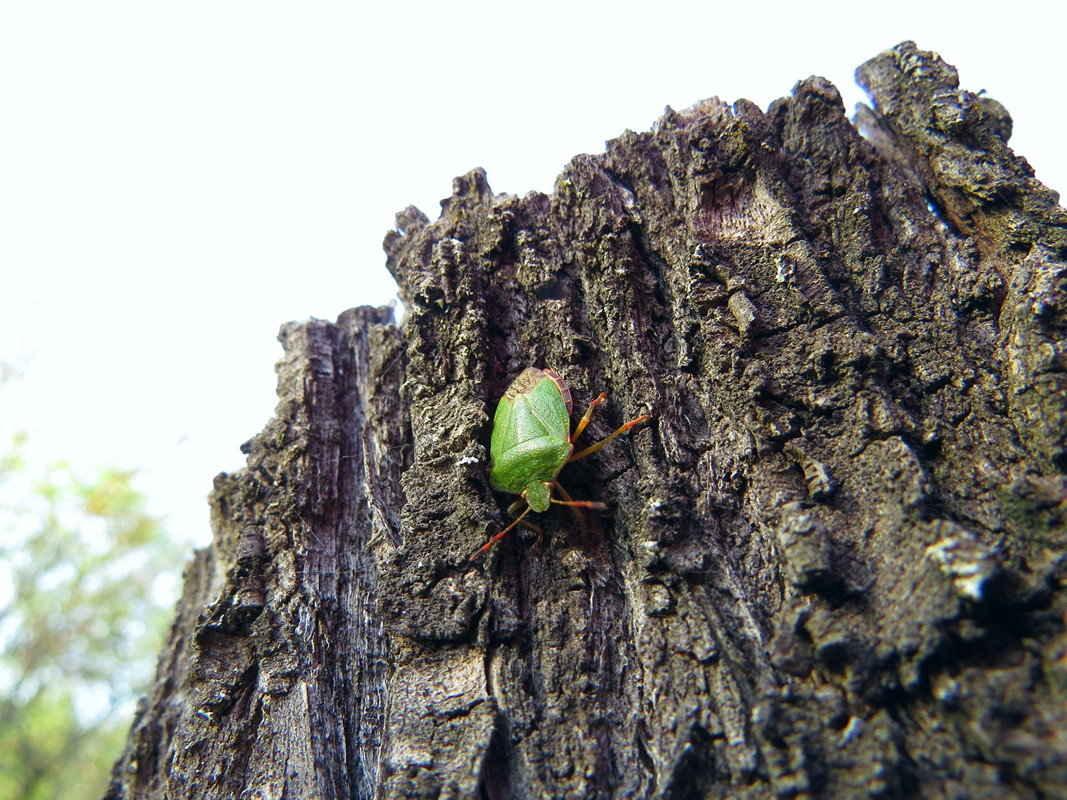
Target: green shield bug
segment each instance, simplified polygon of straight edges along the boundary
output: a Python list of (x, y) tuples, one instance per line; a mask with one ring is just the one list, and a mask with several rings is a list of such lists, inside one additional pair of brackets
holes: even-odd
[[(604, 503), (572, 500), (556, 479), (564, 465), (590, 455), (621, 434), (650, 417), (641, 416), (625, 424), (600, 442), (575, 453), (573, 443), (589, 423), (593, 410), (607, 395), (601, 394), (592, 402), (572, 433), (570, 429), (572, 398), (569, 387), (554, 370), (527, 368), (512, 383), (501, 398), (494, 417), (490, 450), (491, 459), (490, 484), (494, 490), (519, 495), (519, 499), (509, 507), (509, 513), (516, 517), (512, 523), (495, 535), (470, 558), (476, 561), (518, 524), (533, 525), (523, 520), (530, 511), (545, 512), (552, 503), (578, 508), (605, 509)], [(557, 493), (564, 499), (555, 499), (553, 493)]]

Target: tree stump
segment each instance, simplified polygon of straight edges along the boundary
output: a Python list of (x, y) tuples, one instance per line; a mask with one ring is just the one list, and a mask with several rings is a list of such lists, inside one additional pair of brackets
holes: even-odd
[[(390, 309), (353, 308), (336, 321), (285, 325), (276, 417), (246, 446), (248, 468), (216, 479), (212, 500), (214, 544), (194, 557), (152, 692), (140, 708), (107, 798), (662, 798), (1049, 797), (1067, 794), (1067, 656), (1064, 543), (1067, 511), (1067, 214), (1007, 145), (1011, 119), (996, 101), (959, 89), (954, 68), (907, 42), (865, 63), (857, 72), (874, 103), (850, 123), (834, 86), (810, 77), (764, 112), (748, 101), (708, 100), (570, 162), (552, 194), (494, 195), (480, 169), (459, 178), (436, 223), (409, 207), (384, 243), (407, 313), (397, 328)], [(654, 419), (563, 473), (571, 495), (610, 504), (581, 525), (565, 511), (539, 516), (544, 541), (513, 531), (477, 566), (468, 557), (509, 519), (487, 479), (490, 413), (509, 382), (526, 366), (553, 367), (570, 383), (578, 409), (606, 390), (589, 442), (642, 413)]]

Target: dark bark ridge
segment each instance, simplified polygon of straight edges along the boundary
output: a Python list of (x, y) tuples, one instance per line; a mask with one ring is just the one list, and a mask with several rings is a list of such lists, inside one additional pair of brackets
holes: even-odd
[[(153, 691), (140, 711), (108, 797), (450, 798), (1056, 796), (1067, 786), (1063, 545), (1067, 507), (1067, 392), (1064, 354), (1067, 214), (1006, 144), (1011, 119), (995, 101), (960, 90), (952, 67), (906, 42), (863, 65), (858, 74), (875, 103), (852, 126), (832, 85), (811, 77), (764, 112), (749, 102), (707, 101), (569, 163), (552, 194), (493, 195), (481, 170), (459, 178), (436, 223), (409, 207), (384, 243), (408, 316), (397, 330), (388, 310), (352, 309), (337, 321), (286, 325), (277, 415), (246, 447), (248, 468), (218, 478), (212, 498), (215, 544), (195, 557)], [(508, 519), (486, 480), (489, 413), (510, 380), (526, 366), (552, 366), (568, 380), (578, 409), (606, 390), (589, 442), (639, 413), (654, 419), (560, 476), (573, 496), (609, 502), (612, 513), (579, 526), (566, 514), (542, 514), (543, 543), (512, 534), (479, 569), (465, 558)]]

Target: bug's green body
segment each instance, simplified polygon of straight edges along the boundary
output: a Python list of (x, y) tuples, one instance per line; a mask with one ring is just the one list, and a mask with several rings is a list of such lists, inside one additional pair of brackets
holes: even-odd
[(494, 419), (490, 450), (492, 462), (489, 482), (494, 490), (524, 496), (534, 512), (544, 512), (549, 508), (551, 496), (549, 487), (571, 455), (569, 389), (565, 398), (559, 386), (562, 382), (554, 373), (528, 368), (514, 381), (500, 401)]
[[(572, 433), (570, 426), (572, 399), (569, 388), (560, 376), (550, 369), (527, 368), (513, 381), (499, 402), (494, 418), (490, 449), (491, 458), (490, 483), (494, 490), (520, 495), (508, 510), (517, 519), (493, 537), (470, 558), (475, 561), (519, 523), (539, 531), (541, 530), (524, 519), (530, 511), (545, 512), (554, 503), (568, 506), (577, 513), (579, 508), (604, 510), (606, 506), (601, 502), (572, 500), (556, 479), (563, 466), (593, 453), (622, 433), (650, 417), (642, 416), (630, 421), (603, 440), (575, 454), (572, 442), (585, 430), (595, 407), (606, 397), (603, 393), (594, 400)], [(555, 499), (553, 493), (559, 493), (564, 499)]]

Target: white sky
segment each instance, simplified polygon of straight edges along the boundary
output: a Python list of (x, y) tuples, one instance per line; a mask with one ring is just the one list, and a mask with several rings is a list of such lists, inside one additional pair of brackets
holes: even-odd
[(412, 203), (434, 218), (454, 176), (483, 165), (496, 192), (549, 191), (561, 167), (577, 152), (595, 152), (625, 129), (646, 130), (668, 104), (681, 109), (704, 97), (749, 98), (764, 107), (809, 74), (822, 74), (838, 85), (850, 110), (863, 96), (851, 77), (859, 63), (906, 38), (959, 66), (964, 88), (989, 91), (1016, 119), (1012, 143), (1051, 187), (1067, 187), (1059, 105), (1062, 27), (1036, 13), (1037, 4), (931, 3), (681, 3), (677, 2), (532, 4), (409, 2), (384, 10), (358, 10), (355, 2), (151, 2), (12, 0), (0, 7), (0, 358), (26, 364), (25, 376), (0, 392), (0, 429), (29, 431), (34, 460), (68, 458), (79, 465), (138, 467), (155, 512), (168, 515), (176, 536), (208, 541), (206, 496), (215, 472), (241, 467), (240, 444), (260, 429), (273, 412), (278, 326), (289, 319), (332, 318), (351, 305), (388, 303), (395, 293), (380, 246), (395, 212)]

